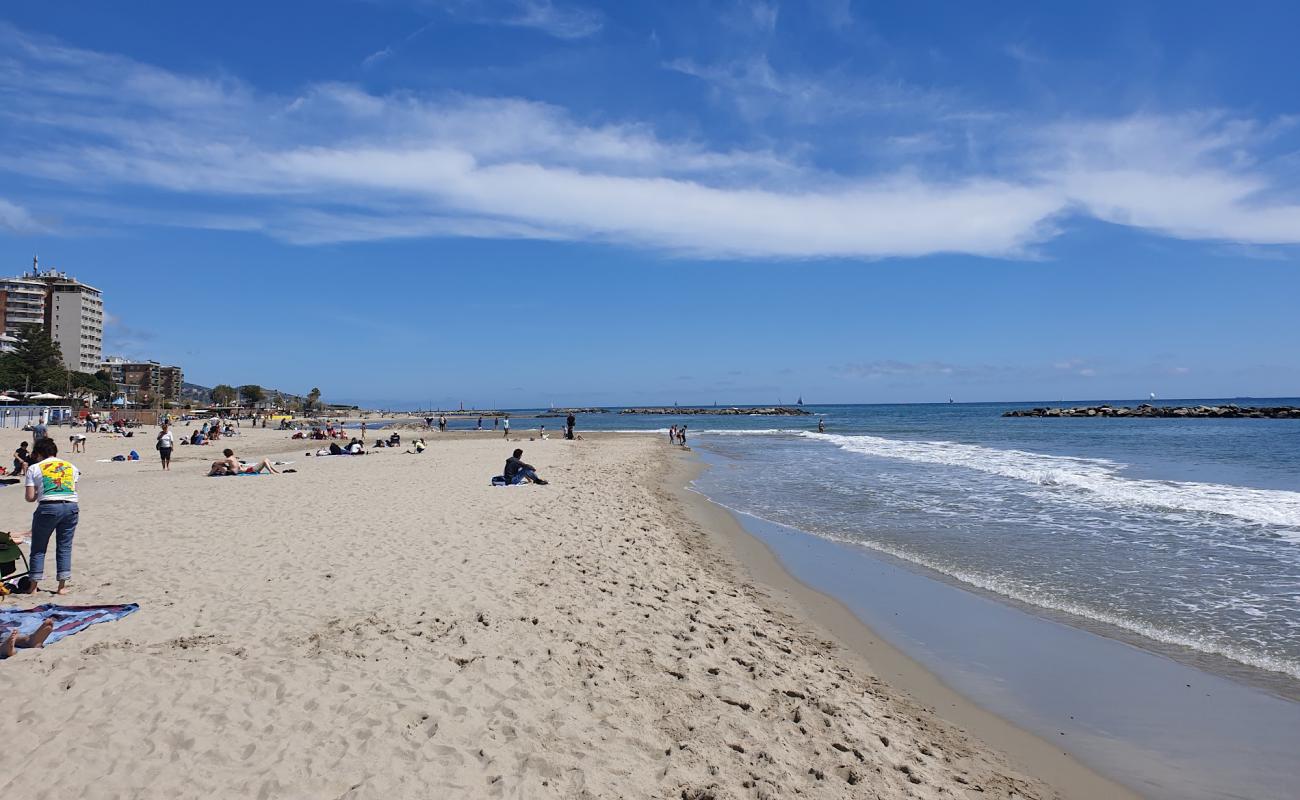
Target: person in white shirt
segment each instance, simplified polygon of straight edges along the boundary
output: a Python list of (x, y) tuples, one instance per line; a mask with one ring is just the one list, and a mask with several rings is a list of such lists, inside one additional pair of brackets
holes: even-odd
[(169, 470), (174, 443), (174, 439), (168, 423), (164, 421), (160, 432), (157, 437), (157, 449), (160, 455), (163, 470)]
[(71, 576), (73, 539), (79, 520), (79, 504), (75, 485), (80, 476), (79, 470), (68, 462), (58, 458), (57, 443), (47, 438), (36, 442), (32, 452), (32, 462), (25, 472), (25, 499), (38, 505), (33, 515), (29, 565), (30, 569), (30, 592), (34, 593), (44, 576), (45, 558), (51, 536), (56, 538), (56, 576), (59, 582), (56, 594), (64, 594)]

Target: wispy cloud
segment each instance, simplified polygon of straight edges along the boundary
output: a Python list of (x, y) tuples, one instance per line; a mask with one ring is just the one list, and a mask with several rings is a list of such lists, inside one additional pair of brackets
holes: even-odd
[(576, 6), (560, 5), (548, 0), (521, 0), (515, 13), (500, 17), (501, 24), (535, 29), (560, 39), (583, 39), (597, 34), (603, 27), (603, 16), (597, 11)]
[[(720, 149), (703, 141), (664, 138), (646, 123), (584, 123), (559, 107), (519, 99), (399, 92), (379, 95), (349, 84), (317, 83), (289, 96), (266, 93), (229, 77), (179, 75), (119, 56), (77, 49), (0, 24), (0, 90), (10, 101), (0, 107), (0, 171), (39, 177), (67, 187), (60, 201), (74, 206), (78, 192), (140, 187), (193, 199), (185, 215), (155, 206), (134, 209), (138, 222), (256, 229), (301, 244), (427, 236), (481, 236), (602, 241), (707, 257), (777, 258), (915, 256), (945, 252), (1022, 257), (1057, 234), (1061, 217), (1077, 213), (1180, 237), (1259, 245), (1300, 242), (1300, 202), (1291, 193), (1293, 169), (1262, 157), (1267, 143), (1294, 131), (1288, 120), (1266, 124), (1217, 113), (1084, 120), (1007, 128), (989, 169), (925, 163), (939, 144), (923, 137), (898, 137), (897, 150), (911, 154), (907, 167), (873, 165), (830, 172), (801, 161), (797, 142), (764, 149)], [(817, 93), (757, 64), (743, 79), (789, 97)], [(30, 213), (5, 202), (0, 217), (6, 228), (32, 224)], [(238, 216), (228, 213), (232, 198), (240, 198)], [(195, 211), (206, 198), (213, 208)]]
[(41, 223), (24, 207), (0, 198), (0, 229), (15, 233), (33, 233), (46, 231), (47, 227)]

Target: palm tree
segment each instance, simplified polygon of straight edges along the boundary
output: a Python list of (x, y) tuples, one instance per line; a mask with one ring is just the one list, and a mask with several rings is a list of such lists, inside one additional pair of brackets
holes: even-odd
[(321, 396), (321, 392), (319, 388), (313, 387), (310, 391), (307, 397), (307, 410), (309, 410), (319, 402)]

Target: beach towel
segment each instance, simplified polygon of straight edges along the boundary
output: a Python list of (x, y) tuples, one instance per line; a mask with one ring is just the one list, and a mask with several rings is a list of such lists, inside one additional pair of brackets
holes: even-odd
[(54, 628), (46, 641), (47, 645), (85, 629), (91, 625), (120, 619), (138, 610), (138, 604), (128, 604), (91, 606), (63, 606), (52, 604), (44, 604), (27, 609), (11, 608), (0, 608), (0, 637), (6, 638), (11, 633), (29, 635), (37, 630), (44, 619), (54, 620)]

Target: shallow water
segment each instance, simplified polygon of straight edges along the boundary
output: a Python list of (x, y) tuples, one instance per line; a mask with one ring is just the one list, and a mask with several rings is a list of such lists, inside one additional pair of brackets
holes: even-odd
[[(1086, 624), (1162, 652), (1178, 654), (1200, 666), (1263, 683), (1285, 695), (1300, 692), (1300, 420), (1002, 418), (1001, 411), (1037, 403), (810, 407), (813, 417), (768, 417), (581, 415), (578, 429), (658, 430), (679, 422), (689, 425), (692, 442), (726, 458), (727, 468), (711, 470), (701, 483), (706, 492), (730, 507), (826, 537), (864, 544), (969, 586), (1060, 618)], [(826, 434), (815, 433), (818, 418), (826, 420)], [(1300, 399), (1260, 403), (1300, 405)]]

